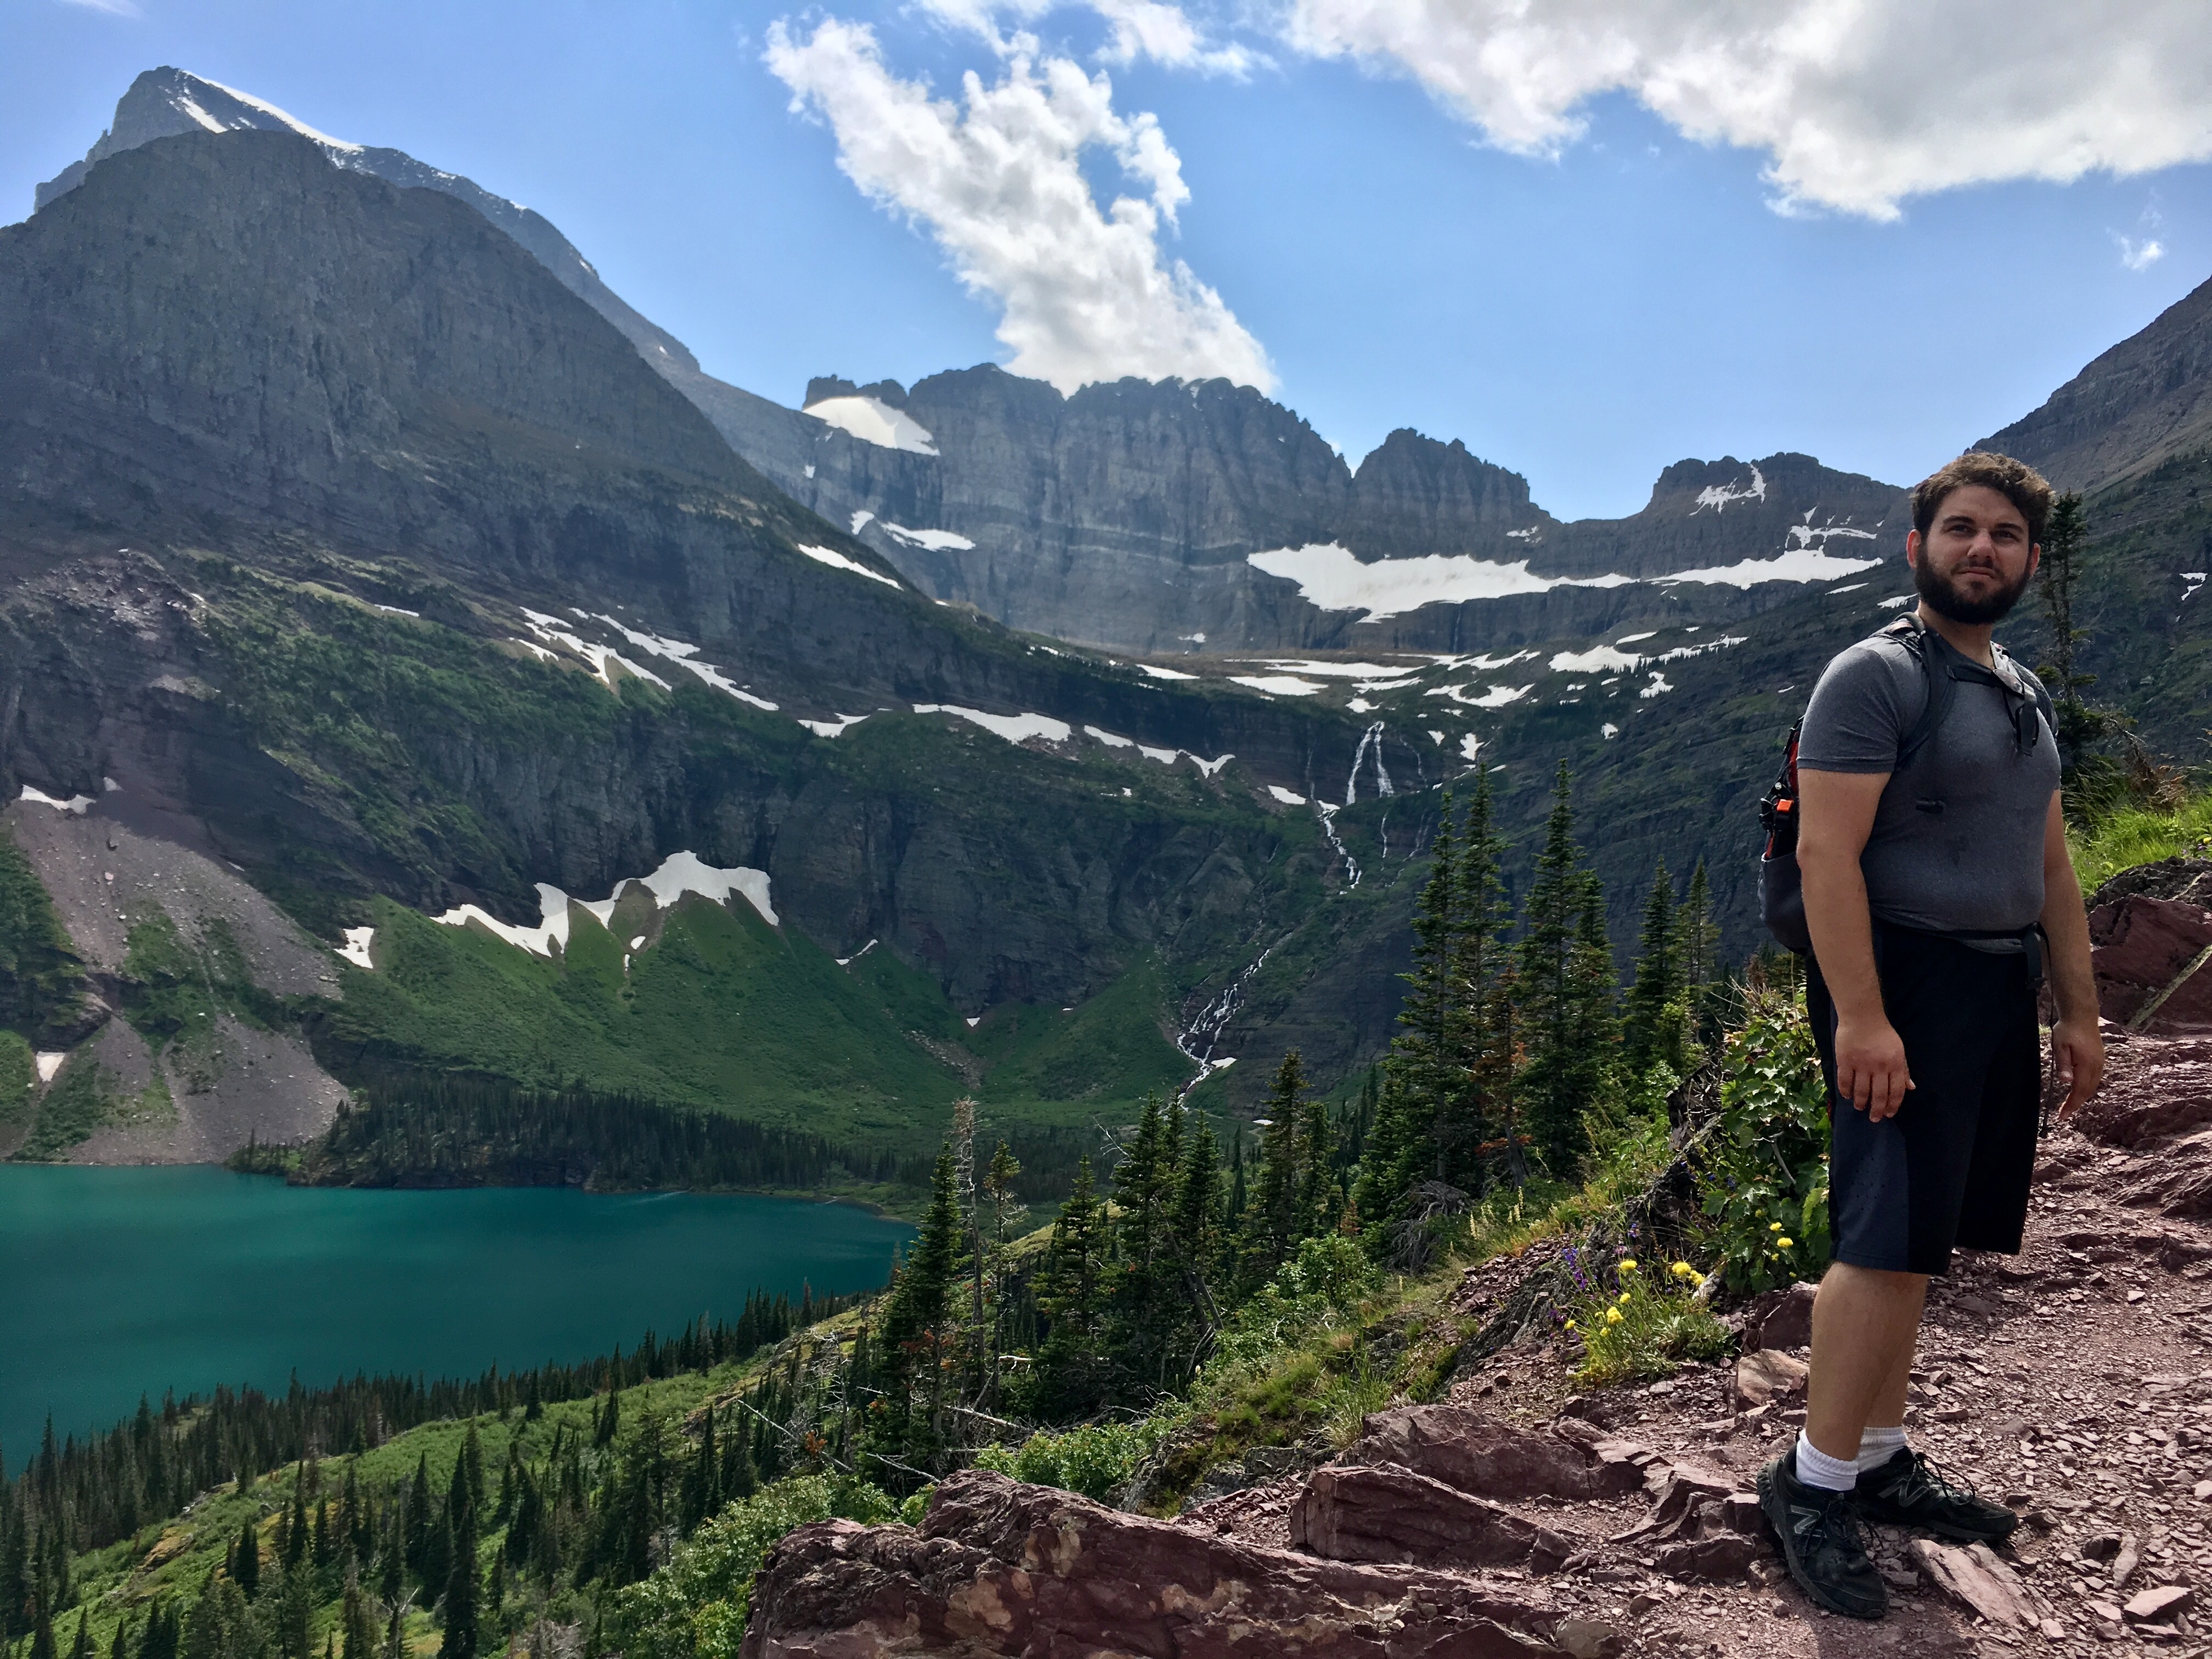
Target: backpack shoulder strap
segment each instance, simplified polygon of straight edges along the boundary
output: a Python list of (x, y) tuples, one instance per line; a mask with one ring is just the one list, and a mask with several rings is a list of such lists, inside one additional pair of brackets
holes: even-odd
[(2012, 670), (2015, 678), (2024, 684), (2033, 686), (2033, 698), (2046, 725), (2055, 736), (2057, 728), (2055, 702), (2050, 692), (2039, 678), (2030, 678), (2002, 645), (1993, 643), (1993, 650), (2000, 660)]
[(1942, 649), (1916, 616), (1906, 614), (1880, 630), (1878, 636), (1893, 637), (1905, 645), (1920, 664), (1929, 695), (1919, 718), (1901, 740), (1894, 770), (1902, 770), (1930, 740), (1948, 713), (1956, 691), (1948, 665), (1942, 660)]

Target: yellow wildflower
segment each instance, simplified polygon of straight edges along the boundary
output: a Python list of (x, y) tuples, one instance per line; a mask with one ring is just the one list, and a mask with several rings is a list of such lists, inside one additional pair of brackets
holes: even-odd
[(1638, 1269), (1638, 1263), (1633, 1258), (1622, 1260), (1618, 1265), (1619, 1271), (1624, 1273), (1635, 1273)]
[(1577, 1322), (1572, 1319), (1565, 1321), (1565, 1330), (1572, 1331), (1577, 1329)]
[(1627, 1304), (1632, 1298), (1632, 1292), (1624, 1291), (1618, 1298), (1618, 1302), (1622, 1304)]
[(1617, 1307), (1607, 1309), (1607, 1321), (1608, 1324), (1617, 1324), (1622, 1322), (1623, 1316)]
[(1778, 1221), (1771, 1224), (1769, 1231), (1778, 1233), (1784, 1231), (1784, 1224)]
[(1794, 1241), (1787, 1237), (1783, 1237), (1777, 1241), (1780, 1247), (1786, 1249), (1794, 1248)]

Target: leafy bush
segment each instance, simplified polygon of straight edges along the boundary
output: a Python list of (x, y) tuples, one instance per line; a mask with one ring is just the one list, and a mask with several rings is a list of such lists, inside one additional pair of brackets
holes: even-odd
[(1135, 1423), (1118, 1422), (1082, 1425), (1062, 1433), (1038, 1432), (1017, 1446), (996, 1445), (985, 1448), (975, 1458), (975, 1465), (1023, 1481), (1073, 1491), (1101, 1502), (1109, 1501), (1114, 1492), (1125, 1484), (1159, 1438), (1158, 1425), (1150, 1419)]
[(611, 1645), (629, 1659), (737, 1659), (747, 1622), (751, 1583), (768, 1550), (790, 1532), (803, 1524), (836, 1516), (870, 1524), (894, 1519), (898, 1509), (878, 1488), (854, 1478), (808, 1475), (778, 1481), (731, 1505), (702, 1526), (648, 1577), (620, 1591), (614, 1613)]
[(1668, 1376), (1682, 1359), (1715, 1359), (1725, 1354), (1734, 1340), (1730, 1332), (1693, 1293), (1703, 1279), (1686, 1261), (1674, 1262), (1663, 1275), (1650, 1271), (1634, 1257), (1610, 1258), (1599, 1265), (1571, 1259), (1571, 1263), (1582, 1291), (1566, 1329), (1582, 1339), (1585, 1355), (1576, 1378), (1583, 1387), (1621, 1383)]
[(1702, 1212), (1714, 1222), (1711, 1246), (1726, 1286), (1737, 1292), (1753, 1292), (1790, 1279), (1815, 1277), (1830, 1260), (1827, 1093), (1802, 997), (1793, 992), (1747, 992), (1745, 1024), (1729, 1036), (1724, 1054), (1720, 1119), (1708, 1138), (1698, 1175)]

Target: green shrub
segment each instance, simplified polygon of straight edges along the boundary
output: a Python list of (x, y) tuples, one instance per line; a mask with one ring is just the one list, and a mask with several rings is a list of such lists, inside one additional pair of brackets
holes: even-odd
[(1826, 1086), (1801, 995), (1769, 991), (1746, 994), (1746, 1023), (1729, 1036), (1725, 1049), (1720, 1120), (1708, 1138), (1697, 1174), (1702, 1212), (1713, 1221), (1711, 1247), (1725, 1285), (1735, 1292), (1752, 1292), (1796, 1279), (1816, 1278), (1832, 1254), (1828, 1208), (1828, 1117)]
[(1622, 1383), (1668, 1376), (1682, 1360), (1710, 1360), (1726, 1354), (1735, 1338), (1694, 1292), (1702, 1278), (1686, 1262), (1674, 1262), (1662, 1274), (1630, 1256), (1593, 1269), (1587, 1261), (1574, 1263), (1583, 1292), (1566, 1326), (1569, 1333), (1580, 1337), (1585, 1352), (1575, 1380), (1584, 1387)]
[(872, 1524), (896, 1518), (897, 1508), (880, 1489), (859, 1480), (809, 1475), (780, 1480), (731, 1505), (706, 1522), (653, 1575), (618, 1593), (610, 1645), (629, 1659), (737, 1659), (747, 1620), (751, 1583), (767, 1552), (789, 1532), (808, 1522), (836, 1516)]
[(1038, 1432), (1017, 1446), (998, 1445), (984, 1448), (975, 1459), (975, 1466), (1026, 1482), (1070, 1490), (1102, 1502), (1109, 1501), (1115, 1491), (1125, 1485), (1158, 1442), (1158, 1426), (1150, 1419), (1082, 1425), (1062, 1433)]

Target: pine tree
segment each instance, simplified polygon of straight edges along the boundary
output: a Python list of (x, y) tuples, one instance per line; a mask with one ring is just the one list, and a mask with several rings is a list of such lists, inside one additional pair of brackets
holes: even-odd
[(1554, 1177), (1571, 1180), (1577, 1175), (1587, 1148), (1589, 1117), (1607, 1081), (1607, 1053), (1599, 1044), (1611, 1009), (1610, 953), (1604, 939), (1601, 893), (1594, 877), (1583, 867), (1581, 851), (1573, 836), (1571, 770), (1563, 760), (1557, 771), (1554, 801), (1531, 889), (1517, 964), (1520, 1023), (1527, 1054), (1514, 1084), (1526, 1129), (1542, 1162)]
[(1194, 1338), (1184, 1355), (1176, 1388), (1185, 1387), (1209, 1347), (1220, 1316), (1214, 1291), (1222, 1272), (1226, 1231), (1218, 1146), (1210, 1125), (1200, 1116), (1184, 1139), (1183, 1158), (1178, 1176), (1169, 1243), (1184, 1293), (1194, 1313)]
[(1511, 972), (1511, 954), (1503, 941), (1509, 921), (1488, 772), (1480, 769), (1462, 823), (1455, 827), (1449, 800), (1440, 818), (1431, 877), (1416, 906), (1414, 968), (1401, 1021), (1407, 1027), (1393, 1040), (1361, 1152), (1358, 1180), (1350, 1197), (1371, 1249), (1410, 1262), (1425, 1257), (1427, 1246), (1414, 1237), (1416, 1223), (1435, 1198), (1415, 1199), (1423, 1183), (1435, 1183), (1449, 1192), (1478, 1191), (1485, 1179), (1486, 1146), (1497, 1145), (1512, 1113), (1510, 1073), (1485, 1061), (1497, 1047), (1495, 984)]
[(2039, 669), (2056, 704), (2058, 745), (2070, 778), (2087, 745), (2106, 733), (2110, 718), (2090, 708), (2082, 694), (2095, 683), (2095, 677), (2078, 671), (2076, 654), (2088, 632), (2075, 626), (2074, 604), (2088, 529), (2082, 499), (2078, 492), (2068, 492), (2055, 501), (2040, 544), (2039, 583), (2052, 634), (2051, 659)]
[(36, 1611), (27, 1659), (58, 1659), (56, 1641), (48, 1610), (42, 1599)]
[(1713, 921), (1705, 862), (1702, 858), (1697, 862), (1678, 914), (1676, 955), (1681, 986), (1680, 996), (1694, 1040), (1707, 1049), (1717, 1048), (1722, 1038), (1725, 986), (1719, 963), (1719, 928)]
[(885, 1353), (879, 1369), (892, 1419), (890, 1427), (900, 1453), (930, 1453), (941, 1443), (945, 1357), (953, 1352), (951, 1306), (962, 1225), (955, 1188), (955, 1163), (950, 1149), (940, 1152), (933, 1171), (932, 1200), (915, 1243), (896, 1273), (884, 1320)]
[(1008, 1339), (1010, 1311), (1007, 1302), (1011, 1267), (1009, 1230), (1024, 1211), (1014, 1188), (1022, 1168), (1006, 1141), (999, 1142), (985, 1173), (984, 1193), (991, 1208), (991, 1237), (988, 1247), (989, 1261), (986, 1288), (988, 1303), (988, 1344), (984, 1389), (986, 1403), (994, 1396)]
[(477, 1542), (473, 1504), (468, 1501), (465, 1499), (453, 1541), (452, 1562), (443, 1594), (444, 1630), (440, 1659), (475, 1659), (478, 1650), (477, 1600)]
[(426, 1571), (434, 1510), (427, 1466), (427, 1454), (419, 1454), (417, 1466), (406, 1499), (404, 1522), (404, 1559), (406, 1567), (419, 1578)]
[(1252, 1289), (1271, 1279), (1310, 1228), (1310, 1218), (1299, 1213), (1307, 1194), (1305, 1159), (1307, 1106), (1302, 1060), (1297, 1049), (1286, 1052), (1279, 1066), (1266, 1103), (1267, 1118), (1259, 1151), (1259, 1169), (1244, 1218), (1239, 1282)]
[(89, 1632), (89, 1608), (80, 1611), (70, 1652), (70, 1659), (92, 1659), (92, 1647)]
[(1104, 1205), (1097, 1198), (1087, 1153), (1079, 1160), (1074, 1183), (1057, 1217), (1036, 1286), (1039, 1307), (1051, 1322), (1033, 1367), (1034, 1408), (1048, 1420), (1062, 1420), (1090, 1413), (1101, 1403), (1108, 1370), (1105, 1344), (1109, 1233)]
[(1627, 994), (1623, 1034), (1623, 1057), (1632, 1073), (1640, 1075), (1654, 1064), (1670, 1058), (1674, 1046), (1669, 1007), (1679, 1001), (1681, 988), (1673, 884), (1663, 863), (1658, 866), (1645, 903), (1634, 980)]
[(356, 1577), (349, 1576), (344, 1587), (340, 1623), (343, 1640), (339, 1659), (375, 1659), (373, 1651), (374, 1634), (368, 1616), (365, 1601)]

